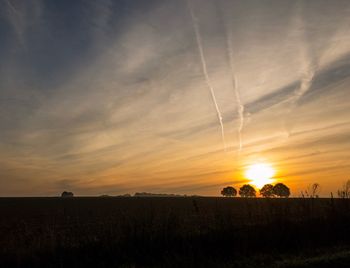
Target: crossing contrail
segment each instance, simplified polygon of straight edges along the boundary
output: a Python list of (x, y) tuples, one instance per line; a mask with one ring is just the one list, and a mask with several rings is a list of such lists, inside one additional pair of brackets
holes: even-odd
[(236, 101), (238, 106), (237, 111), (239, 118), (238, 134), (239, 152), (241, 152), (243, 146), (242, 143), (242, 132), (244, 124), (244, 106), (242, 103), (239, 90), (238, 89), (238, 85), (237, 78), (235, 74), (235, 70), (233, 60), (233, 50), (231, 40), (232, 40), (232, 36), (231, 31), (230, 32), (227, 28), (227, 50), (229, 59), (229, 63), (231, 72), (231, 79)]
[(214, 103), (221, 129), (221, 133), (224, 146), (225, 151), (226, 150), (226, 146), (224, 130), (223, 119), (218, 105), (213, 87), (210, 79), (208, 74), (207, 67), (204, 54), (201, 37), (198, 24), (197, 23), (197, 19), (194, 14), (191, 4), (190, 0), (188, 0), (188, 7), (191, 15), (192, 23), (194, 30), (197, 44), (200, 56), (202, 67), (203, 73), (208, 87), (209, 87), (212, 98), (212, 99)]

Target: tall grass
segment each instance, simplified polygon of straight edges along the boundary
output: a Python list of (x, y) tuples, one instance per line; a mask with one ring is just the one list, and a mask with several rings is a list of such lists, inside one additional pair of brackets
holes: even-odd
[(319, 248), (339, 247), (350, 246), (350, 199), (245, 199), (223, 198), (157, 198), (78, 198), (66, 199), (52, 198), (0, 199), (0, 260), (4, 267), (36, 267), (40, 265), (47, 267), (87, 266), (94, 265), (101, 267), (177, 266), (200, 267), (205, 264), (224, 263), (231, 264), (255, 256), (262, 255), (271, 260), (276, 256), (283, 254), (297, 254)]

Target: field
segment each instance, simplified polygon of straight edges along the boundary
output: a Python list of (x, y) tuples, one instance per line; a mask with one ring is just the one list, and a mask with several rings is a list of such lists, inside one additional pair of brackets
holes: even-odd
[(145, 197), (141, 198), (133, 197), (77, 197), (73, 198), (0, 198), (0, 267), (85, 267), (89, 266), (102, 267), (349, 267), (350, 259), (350, 201), (346, 199), (293, 199), (262, 199), (191, 197)]

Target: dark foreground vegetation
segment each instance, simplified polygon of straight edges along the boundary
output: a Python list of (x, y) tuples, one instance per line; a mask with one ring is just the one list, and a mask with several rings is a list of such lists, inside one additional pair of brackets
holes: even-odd
[(99, 198), (0, 198), (0, 267), (193, 267), (349, 267), (350, 259), (350, 199), (276, 199), (224, 198), (178, 197), (171, 198), (159, 197)]

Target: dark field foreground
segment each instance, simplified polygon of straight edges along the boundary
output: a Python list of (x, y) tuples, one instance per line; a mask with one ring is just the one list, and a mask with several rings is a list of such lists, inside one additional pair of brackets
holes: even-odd
[(345, 199), (277, 199), (207, 198), (163, 198), (159, 197), (140, 198), (0, 198), (0, 267), (7, 267), (162, 267), (350, 267), (350, 201)]

